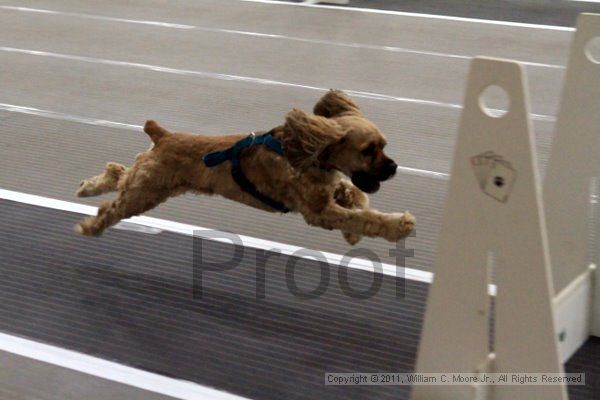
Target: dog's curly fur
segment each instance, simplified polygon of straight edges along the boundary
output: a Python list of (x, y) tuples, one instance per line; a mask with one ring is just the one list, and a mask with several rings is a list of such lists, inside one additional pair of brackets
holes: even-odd
[[(385, 214), (369, 208), (368, 194), (377, 191), (381, 182), (394, 175), (397, 165), (384, 154), (385, 138), (373, 123), (366, 119), (356, 104), (344, 92), (331, 90), (314, 106), (314, 116), (295, 108), (287, 114), (284, 125), (275, 128), (274, 136), (284, 144), (285, 158), (262, 146), (254, 146), (242, 151), (241, 164), (247, 177), (261, 193), (282, 203), (292, 211), (301, 213), (308, 224), (330, 229), (340, 229), (348, 243), (355, 244), (364, 236), (385, 238), (390, 241), (397, 241), (407, 236), (414, 229), (415, 219), (409, 212)], [(216, 194), (267, 211), (275, 211), (241, 189), (233, 179), (227, 162), (212, 168), (206, 167), (202, 160), (203, 155), (229, 147), (247, 135), (206, 136), (169, 132), (150, 119), (143, 128), (155, 145), (146, 152), (138, 154), (133, 165), (128, 168), (116, 163), (108, 163), (103, 174), (82, 181), (76, 194), (82, 198), (118, 190), (118, 197), (101, 205), (97, 215), (81, 221), (76, 228), (81, 234), (96, 236), (121, 220), (148, 211), (171, 197), (190, 191), (203, 194)], [(351, 178), (352, 182), (344, 179), (343, 174)]]

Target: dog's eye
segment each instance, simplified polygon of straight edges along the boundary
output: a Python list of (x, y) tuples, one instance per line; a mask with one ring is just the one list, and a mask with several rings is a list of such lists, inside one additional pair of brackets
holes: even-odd
[(372, 155), (375, 150), (375, 146), (372, 142), (370, 145), (365, 148), (361, 151), (361, 154), (367, 156)]

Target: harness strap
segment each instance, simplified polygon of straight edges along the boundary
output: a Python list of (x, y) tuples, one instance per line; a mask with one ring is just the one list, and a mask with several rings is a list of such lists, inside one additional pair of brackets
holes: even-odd
[(270, 207), (275, 209), (285, 214), (290, 211), (284, 204), (268, 197), (258, 191), (253, 183), (248, 180), (242, 170), (239, 157), (242, 150), (253, 145), (265, 145), (271, 150), (283, 156), (284, 152), (281, 142), (273, 137), (274, 129), (257, 137), (254, 133), (239, 141), (229, 148), (222, 151), (211, 152), (202, 157), (206, 166), (210, 168), (229, 160), (231, 163), (231, 174), (233, 179), (240, 187), (243, 190)]

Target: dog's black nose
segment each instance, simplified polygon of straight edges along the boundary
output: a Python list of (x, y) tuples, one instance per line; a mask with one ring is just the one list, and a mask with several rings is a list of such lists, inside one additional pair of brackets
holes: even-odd
[(388, 175), (390, 177), (394, 176), (397, 170), (398, 166), (393, 160), (390, 160), (386, 165), (385, 169), (386, 175)]

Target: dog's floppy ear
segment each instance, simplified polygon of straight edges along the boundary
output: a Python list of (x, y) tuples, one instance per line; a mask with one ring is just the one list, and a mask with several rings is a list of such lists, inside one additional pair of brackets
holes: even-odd
[(318, 101), (314, 107), (314, 114), (328, 118), (338, 117), (344, 114), (361, 114), (359, 107), (343, 92), (339, 90), (334, 90), (332, 89)]
[(310, 115), (298, 109), (294, 109), (287, 114), (284, 129), (285, 133), (282, 140), (284, 145), (286, 157), (292, 166), (296, 168), (301, 169), (319, 164), (319, 155), (330, 145), (338, 141), (344, 137), (345, 132), (337, 122), (320, 116)]

